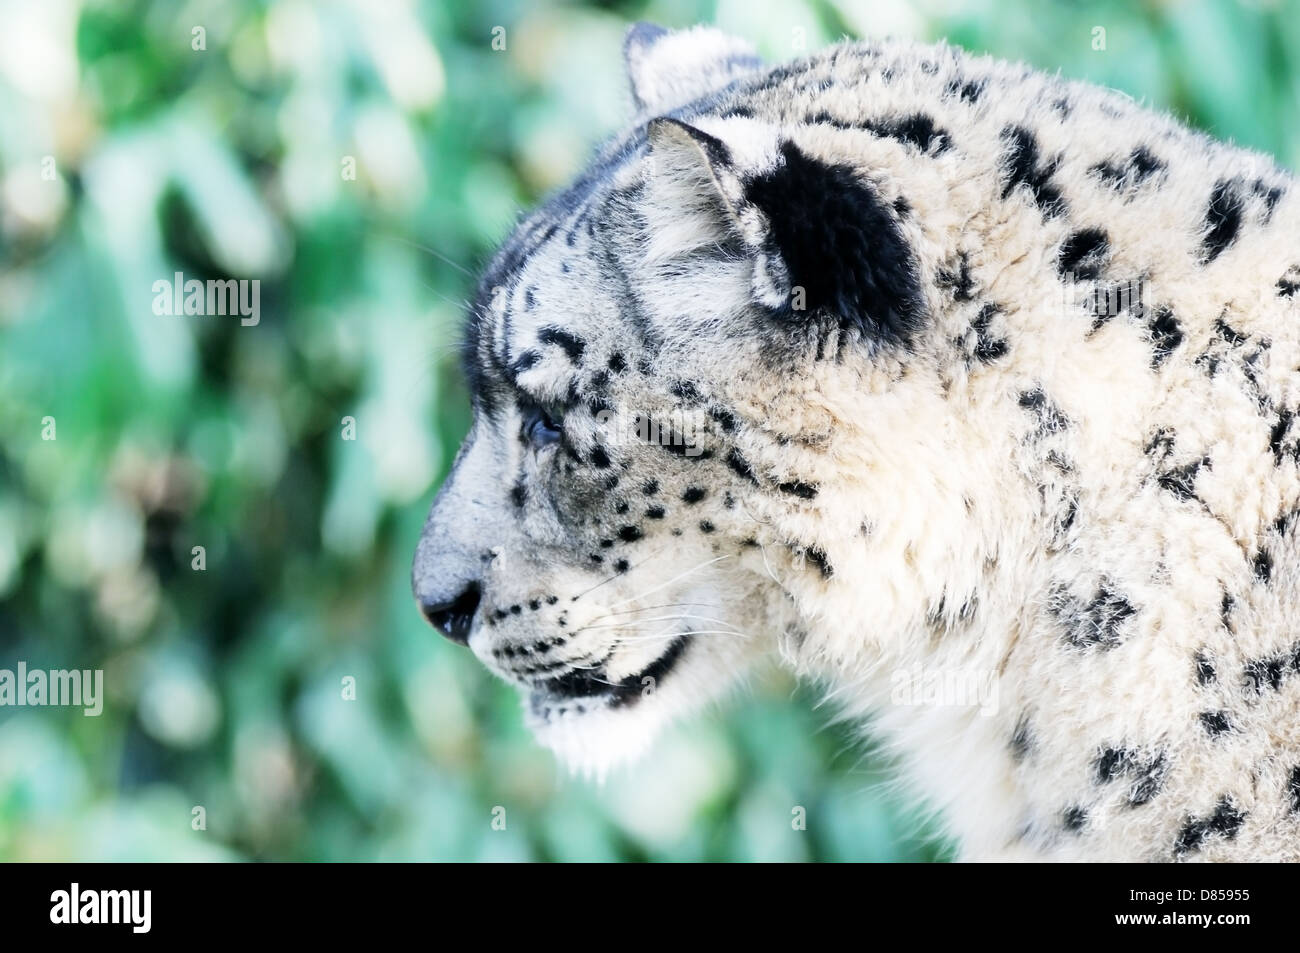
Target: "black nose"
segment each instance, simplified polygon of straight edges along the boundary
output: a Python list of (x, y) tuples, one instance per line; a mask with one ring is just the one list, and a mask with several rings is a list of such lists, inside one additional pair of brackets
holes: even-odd
[(477, 582), (469, 584), (453, 601), (439, 604), (432, 604), (421, 601), (420, 608), (425, 617), (437, 630), (449, 639), (462, 645), (466, 644), (480, 600), (480, 588)]

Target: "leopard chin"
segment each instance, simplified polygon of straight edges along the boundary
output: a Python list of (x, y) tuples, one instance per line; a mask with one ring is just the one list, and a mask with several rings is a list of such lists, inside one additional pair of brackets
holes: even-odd
[(701, 636), (681, 635), (671, 639), (661, 654), (640, 670), (615, 681), (607, 681), (598, 673), (583, 672), (578, 679), (564, 679), (525, 691), (525, 723), (539, 743), (550, 750), (574, 773), (603, 780), (611, 770), (633, 763), (645, 755), (657, 737), (672, 723), (698, 710), (703, 702), (716, 696), (719, 684), (730, 685), (735, 679), (731, 667), (717, 668), (695, 642)]

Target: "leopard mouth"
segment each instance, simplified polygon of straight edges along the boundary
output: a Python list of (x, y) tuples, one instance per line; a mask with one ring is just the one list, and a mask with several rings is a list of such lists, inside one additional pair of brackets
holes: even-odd
[(581, 714), (593, 708), (613, 709), (631, 707), (650, 694), (654, 693), (682, 660), (694, 636), (682, 635), (673, 639), (662, 654), (641, 670), (616, 680), (608, 678), (604, 663), (589, 668), (575, 669), (535, 685), (529, 697), (534, 714), (543, 716), (549, 712), (564, 714), (569, 708)]

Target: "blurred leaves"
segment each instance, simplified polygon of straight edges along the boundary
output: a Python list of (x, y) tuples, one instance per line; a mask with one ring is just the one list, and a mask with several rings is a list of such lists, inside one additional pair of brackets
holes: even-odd
[[(815, 693), (774, 676), (726, 712), (674, 730), (645, 763), (598, 788), (566, 777), (524, 733), (514, 693), (493, 681), (468, 654), (433, 637), (411, 606), (407, 571), (426, 507), (468, 424), (454, 341), (471, 276), (522, 210), (574, 174), (594, 144), (627, 116), (619, 49), (627, 21), (642, 17), (677, 26), (710, 20), (753, 39), (771, 60), (807, 52), (846, 33), (939, 38), (1119, 88), (1293, 164), (1300, 153), (1300, 17), (1293, 3), (1089, 3), (668, 0), (598, 4), (265, 0), (0, 0), (0, 667), (103, 668), (107, 701), (99, 718), (59, 708), (0, 710), (0, 859), (726, 859), (776, 860), (943, 859), (948, 850), (882, 786), (889, 774), (858, 739), (814, 710)], [(261, 318), (155, 315), (154, 282), (185, 279), (259, 279)], [(357, 440), (342, 440), (345, 416), (356, 419)], [(492, 829), (493, 809), (505, 808), (506, 830)], [(1093, 49), (1094, 28), (1106, 29), (1106, 51)], [(58, 439), (41, 439), (52, 416)]]

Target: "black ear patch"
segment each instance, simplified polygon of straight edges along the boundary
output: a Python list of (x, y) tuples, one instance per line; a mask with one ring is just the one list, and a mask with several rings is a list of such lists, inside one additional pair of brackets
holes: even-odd
[[(868, 338), (905, 345), (919, 327), (925, 310), (915, 258), (889, 205), (848, 166), (822, 163), (804, 154), (791, 142), (782, 143), (783, 166), (750, 182), (746, 196), (766, 214), (771, 226), (772, 238), (787, 269), (791, 287), (804, 289), (805, 315), (836, 320), (841, 328), (854, 328)], [(792, 320), (801, 316), (793, 296), (780, 316)]]

